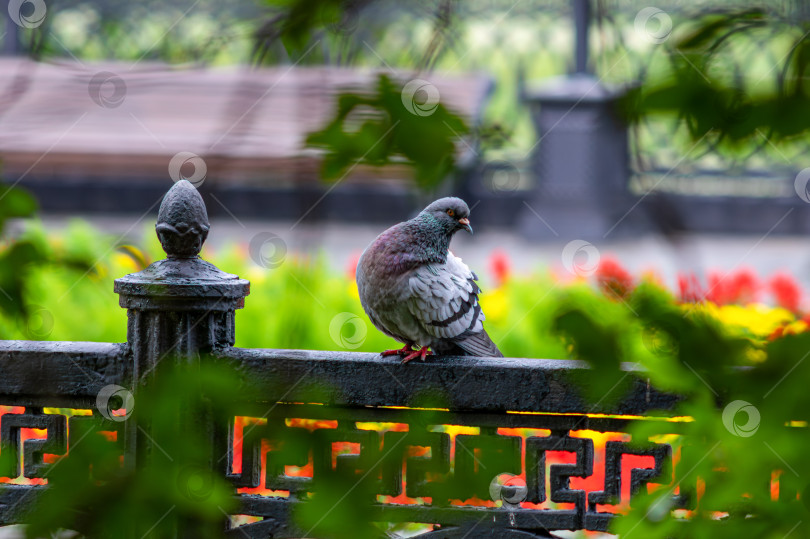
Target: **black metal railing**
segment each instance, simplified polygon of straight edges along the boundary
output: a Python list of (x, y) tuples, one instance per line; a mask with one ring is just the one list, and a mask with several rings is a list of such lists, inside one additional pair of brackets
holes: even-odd
[[(627, 429), (651, 410), (672, 410), (678, 398), (653, 389), (643, 374), (626, 366), (629, 388), (620, 399), (594, 405), (583, 398), (582, 374), (587, 365), (577, 361), (526, 359), (437, 357), (426, 363), (401, 365), (397, 360), (368, 353), (234, 348), (235, 310), (242, 307), (250, 284), (196, 257), (209, 230), (203, 200), (192, 185), (182, 179), (165, 196), (156, 228), (168, 257), (115, 282), (121, 305), (128, 309), (128, 340), (125, 344), (15, 341), (0, 341), (0, 405), (18, 407), (0, 415), (0, 475), (6, 482), (48, 477), (50, 467), (58, 465), (43, 455), (69, 455), (81, 423), (97, 419), (124, 447), (124, 466), (139, 467), (153, 442), (147, 420), (127, 399), (140, 399), (140, 390), (160, 377), (159, 363), (171, 360), (194, 364), (214, 360), (232, 365), (252, 388), (236, 406), (240, 411), (225, 421), (216, 414), (190, 414), (182, 420), (202, 424), (208, 429), (215, 473), (231, 482), (238, 508), (229, 514), (262, 518), (242, 525), (234, 520), (216, 523), (228, 537), (294, 537), (311, 534), (297, 527), (290, 514), (314, 487), (338, 474), (369, 478), (373, 496), (369, 518), (383, 522), (412, 522), (434, 525), (434, 537), (550, 537), (551, 530), (607, 530), (621, 497), (628, 480), (633, 493), (650, 483), (673, 483), (673, 448), (667, 443), (631, 440)], [(0, 526), (23, 522), (48, 485), (9, 484), (0, 489)], [(296, 451), (282, 450), (274, 442), (292, 435), (299, 441)], [(43, 429), (44, 435), (23, 439), (21, 429)], [(289, 468), (310, 466), (310, 475), (289, 475)], [(351, 445), (351, 450), (336, 455), (334, 448), (340, 441)], [(506, 474), (519, 480), (505, 487), (496, 479)], [(110, 416), (109, 408), (127, 408), (125, 416)], [(573, 463), (559, 461), (559, 452), (575, 455)], [(572, 485), (572, 480), (589, 482), (590, 488)], [(441, 396), (429, 404), (424, 395)], [(668, 421), (676, 435), (679, 422)], [(108, 403), (114, 395), (121, 400), (114, 406)], [(682, 489), (677, 499), (687, 503)]]

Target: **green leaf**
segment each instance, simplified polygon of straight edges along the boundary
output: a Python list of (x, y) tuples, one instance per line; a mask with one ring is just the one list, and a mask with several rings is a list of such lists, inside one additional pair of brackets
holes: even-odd
[[(376, 93), (365, 95), (348, 93), (339, 95), (334, 118), (321, 130), (309, 134), (306, 139), (307, 146), (325, 150), (321, 172), (324, 179), (331, 180), (344, 177), (357, 164), (380, 166), (396, 161), (403, 161), (413, 168), (416, 185), (425, 192), (434, 188), (451, 173), (455, 165), (455, 156), (460, 137), (469, 133), (469, 128), (463, 119), (451, 112), (440, 103), (428, 114), (420, 115), (408, 110), (402, 96), (404, 85), (394, 81), (386, 75), (381, 75), (377, 81)], [(357, 128), (352, 120), (352, 114), (361, 110), (364, 120)]]

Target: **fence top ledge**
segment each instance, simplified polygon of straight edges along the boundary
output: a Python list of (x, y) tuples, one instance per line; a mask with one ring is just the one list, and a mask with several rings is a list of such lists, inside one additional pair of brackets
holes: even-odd
[(123, 344), (113, 343), (82, 341), (41, 341), (19, 340), (0, 340), (0, 358), (10, 357), (14, 355), (22, 356), (27, 355), (79, 355), (108, 356), (113, 357), (123, 353)]
[[(234, 348), (222, 354), (241, 358), (245, 357), (270, 360), (279, 359), (327, 362), (331, 361), (348, 362), (353, 364), (366, 363), (377, 366), (381, 365), (405, 369), (414, 368), (419, 365), (427, 369), (451, 367), (455, 368), (482, 367), (497, 369), (521, 369), (547, 371), (573, 371), (590, 370), (591, 366), (586, 361), (573, 359), (524, 358), (512, 357), (437, 356), (433, 356), (424, 362), (402, 363), (401, 358), (394, 356), (382, 356), (376, 352), (364, 352), (298, 349), (250, 348)], [(629, 362), (621, 362), (620, 369), (625, 372), (634, 373), (638, 376), (644, 377), (646, 373), (645, 369), (637, 363)]]
[(217, 351), (218, 357), (232, 362), (240, 370), (248, 388), (255, 389), (266, 401), (281, 400), (288, 402), (321, 402), (339, 406), (411, 406), (426, 394), (446, 397), (451, 410), (485, 412), (520, 411), (557, 413), (587, 413), (642, 414), (651, 410), (670, 410), (680, 398), (658, 390), (650, 385), (643, 370), (637, 364), (623, 363), (621, 368), (630, 375), (613, 402), (593, 406), (584, 397), (583, 391), (594, 382), (578, 375), (590, 369), (584, 361), (519, 358), (435, 357), (424, 363), (400, 364), (399, 358), (382, 358), (379, 354), (335, 351), (229, 348)]
[(204, 202), (196, 188), (188, 180), (179, 180), (166, 194), (161, 204), (156, 225), (156, 232), (167, 257), (152, 264), (143, 270), (115, 280), (114, 291), (120, 295), (120, 305), (125, 308), (146, 309), (156, 309), (165, 308), (166, 299), (178, 306), (183, 303), (190, 304), (191, 308), (202, 310), (230, 310), (243, 307), (244, 296), (249, 295), (249, 282), (235, 275), (227, 273), (198, 257), (210, 227)]
[(117, 343), (42, 341), (13, 341), (0, 341), (0, 393), (5, 403), (16, 406), (81, 407), (91, 407), (98, 393), (104, 386), (112, 384), (123, 384), (127, 378), (126, 345)]
[[(547, 370), (589, 369), (588, 363), (580, 360), (531, 358), (476, 357), (470, 356), (432, 356), (427, 361), (403, 364), (400, 357), (392, 356), (383, 356), (375, 352), (365, 352), (301, 349), (249, 348), (234, 348), (223, 354), (240, 357), (262, 358), (268, 360), (279, 359), (327, 362), (331, 361), (348, 362), (353, 364), (364, 363), (378, 366), (383, 365), (405, 369), (412, 368), (437, 368), (441, 366), (458, 368), (475, 367), (489, 367), (501, 369), (513, 369), (517, 368)], [(637, 364), (625, 363), (622, 370), (641, 370)]]

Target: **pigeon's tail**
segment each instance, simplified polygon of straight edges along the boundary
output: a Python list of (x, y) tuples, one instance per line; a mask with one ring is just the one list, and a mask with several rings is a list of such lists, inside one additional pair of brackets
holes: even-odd
[(444, 355), (460, 355), (482, 357), (504, 357), (502, 353), (484, 330), (477, 333), (471, 334), (454, 339), (446, 340), (439, 343), (435, 343), (432, 347), (437, 354)]

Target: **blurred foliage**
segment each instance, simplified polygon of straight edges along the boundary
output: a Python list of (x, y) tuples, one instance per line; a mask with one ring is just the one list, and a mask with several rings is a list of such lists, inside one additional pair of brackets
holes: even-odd
[[(246, 397), (245, 389), (234, 371), (205, 357), (200, 365), (188, 365), (167, 357), (157, 368), (152, 383), (139, 387), (127, 415), (108, 419), (95, 415), (75, 424), (80, 432), (70, 432), (72, 442), (68, 455), (54, 463), (47, 476), (49, 487), (26, 518), (26, 534), (28, 538), (50, 537), (61, 529), (75, 530), (88, 538), (121, 537), (170, 537), (179, 528), (188, 537), (222, 537), (227, 513), (235, 509), (231, 483), (213, 470), (224, 467), (221, 455), (213, 454), (213, 444), (205, 420), (223, 422), (238, 412), (234, 404)], [(140, 459), (137, 469), (126, 458), (122, 466), (124, 427), (131, 421), (138, 421), (138, 435), (145, 434), (141, 441), (151, 443), (151, 450), (137, 455)], [(104, 433), (114, 433), (115, 442)], [(121, 405), (110, 403), (112, 410)]]
[[(633, 503), (630, 513), (614, 522), (612, 531), (623, 537), (676, 538), (765, 537), (806, 536), (810, 531), (810, 479), (810, 462), (805, 458), (810, 446), (806, 423), (810, 420), (810, 396), (804, 388), (810, 373), (810, 363), (803, 362), (810, 347), (810, 332), (761, 342), (727, 331), (710, 312), (696, 307), (685, 310), (654, 285), (642, 284), (625, 300), (645, 330), (655, 335), (647, 354), (624, 354), (614, 344), (633, 328), (607, 320), (591, 309), (574, 308), (560, 315), (558, 322), (573, 341), (575, 353), (594, 367), (590, 381), (624, 376), (617, 366), (628, 359), (640, 365), (655, 387), (684, 396), (673, 413), (691, 419), (677, 425), (655, 422), (638, 422), (630, 431), (637, 442), (678, 433), (673, 449), (676, 463), (674, 481), (662, 480), (663, 485), (642, 494)], [(686, 500), (686, 509), (678, 509), (681, 496)]]
[(536, 139), (531, 120), (519, 98), (521, 78), (543, 78), (564, 73), (572, 60), (573, 44), (573, 25), (560, 24), (560, 20), (570, 16), (570, 2), (563, 0), (518, 3), (508, 0), (489, 0), (400, 2), (391, 0), (262, 0), (267, 12), (255, 35), (254, 62), (273, 65), (287, 62), (349, 66), (361, 69), (395, 69), (423, 73), (428, 80), (432, 71), (451, 75), (460, 71), (486, 74), (496, 80), (492, 95), (488, 96), (476, 135), (483, 151), (492, 151), (491, 160), (497, 157), (521, 160)]
[[(31, 273), (44, 268), (60, 268), (66, 271), (83, 272), (88, 273), (92, 271), (92, 264), (84, 251), (56, 249), (46, 241), (42, 235), (30, 235), (26, 234), (21, 237), (10, 236), (7, 230), (9, 219), (32, 218), (39, 207), (33, 197), (24, 189), (14, 186), (0, 185), (0, 258), (0, 313), (7, 325), (5, 330), (0, 325), (0, 338), (9, 338), (16, 333), (23, 338), (36, 339), (43, 326), (49, 324), (49, 314), (42, 313), (40, 307), (28, 301), (34, 286)], [(16, 331), (8, 326), (16, 327)]]
[[(248, 244), (237, 244), (215, 248), (206, 244), (201, 255), (224, 270), (250, 280), (252, 287), (244, 308), (236, 311), (236, 345), (242, 347), (273, 348), (337, 349), (373, 352), (398, 346), (396, 342), (373, 329), (360, 304), (354, 279), (355, 257), (340, 271), (321, 256), (290, 252), (278, 267), (266, 268), (252, 260)], [(576, 278), (562, 268), (539, 268), (522, 276), (513, 274), (509, 258), (502, 251), (494, 251), (484, 267), (478, 267), (487, 330), (508, 357), (569, 358), (576, 354), (559, 334), (567, 322), (557, 319), (558, 310), (568, 307), (588, 311), (603, 321), (599, 331), (626, 330), (612, 347), (629, 358), (646, 353), (650, 339), (667, 338), (642, 324), (623, 299), (641, 283), (656, 282), (655, 275), (618, 275), (615, 261), (606, 254), (592, 279)], [(113, 279), (139, 270), (152, 261), (165, 257), (152, 227), (145, 227), (145, 243), (122, 245), (114, 237), (103, 234), (80, 220), (70, 222), (61, 232), (47, 235), (41, 226), (33, 223), (20, 237), (69, 256), (98, 260), (89, 274), (69, 266), (49, 265), (29, 269), (25, 303), (43, 310), (52, 324), (36, 339), (122, 342), (126, 337), (126, 313), (113, 290)], [(700, 310), (720, 322), (725, 330), (758, 343), (763, 343), (776, 332), (797, 333), (808, 331), (805, 298), (800, 287), (784, 274), (776, 274), (771, 280), (757, 279), (745, 267), (738, 272), (710, 272), (706, 290), (698, 290), (683, 283), (676, 299), (664, 293), (687, 313), (700, 301)], [(26, 338), (26, 329), (7, 316), (0, 316), (0, 330), (10, 338)]]
[(267, 56), (271, 55), (277, 41), (281, 42), (289, 54), (300, 54), (307, 50), (315, 40), (328, 39), (331, 45), (337, 44), (332, 40), (354, 24), (354, 19), (363, 8), (374, 0), (264, 0), (270, 15), (255, 32), (254, 59), (259, 62), (266, 61)]
[(163, 2), (156, 0), (129, 2), (125, 0), (60, 0), (47, 3), (47, 16), (38, 28), (21, 31), (26, 51), (36, 59), (59, 57), (77, 58), (84, 62), (114, 59), (122, 61), (165, 61), (171, 63), (203, 62), (210, 64), (231, 64), (250, 55), (252, 20), (260, 11), (253, 1), (231, 2), (218, 2), (214, 0), (194, 0), (186, 2)]
[[(42, 248), (42, 244), (32, 241), (9, 241), (0, 252), (0, 309), (13, 318), (24, 317), (28, 311), (23, 298), (25, 291), (26, 280), (25, 276), (32, 265), (41, 264), (47, 260), (47, 255)], [(32, 217), (37, 208), (36, 201), (25, 191), (19, 188), (4, 186), (0, 190), (0, 235), (5, 236), (5, 230), (8, 219)]]
[[(346, 93), (338, 96), (336, 116), (323, 130), (307, 135), (306, 144), (327, 150), (322, 165), (322, 174), (326, 179), (333, 180), (344, 177), (357, 163), (379, 166), (403, 161), (414, 167), (416, 185), (426, 191), (437, 186), (454, 168), (456, 148), (455, 141), (470, 130), (459, 116), (449, 112), (440, 102), (432, 103), (427, 92), (416, 89), (412, 93), (385, 75), (380, 75), (374, 96)], [(428, 114), (418, 114), (413, 111), (420, 112), (423, 105), (431, 108)], [(360, 118), (353, 118), (353, 114), (359, 114)]]
[[(763, 138), (772, 144), (778, 144), (798, 136), (806, 138), (810, 124), (810, 90), (806, 75), (810, 68), (810, 21), (805, 18), (786, 16), (763, 6), (763, 8), (718, 8), (699, 11), (696, 16), (677, 25), (672, 38), (662, 46), (667, 51), (668, 65), (648, 72), (639, 85), (630, 91), (623, 104), (629, 119), (635, 123), (648, 116), (673, 115), (686, 126), (693, 142), (706, 138), (711, 145), (720, 145), (727, 150), (744, 151), (763, 144)], [(767, 70), (749, 68), (740, 53), (741, 46), (750, 40), (755, 43), (766, 41), (777, 45), (779, 56)]]
[[(227, 272), (237, 274), (251, 281), (251, 292), (245, 301), (245, 308), (236, 311), (236, 346), (258, 348), (295, 348), (373, 352), (398, 346), (396, 342), (374, 329), (361, 307), (354, 278), (355, 258), (349, 260), (345, 269), (337, 270), (322, 256), (289, 252), (279, 267), (265, 268), (253, 261), (247, 244), (216, 247), (205, 245), (202, 256)], [(564, 306), (590, 312), (603, 321), (599, 331), (624, 332), (613, 347), (629, 361), (648, 351), (650, 339), (667, 338), (641, 323), (616, 290), (630, 293), (640, 282), (655, 281), (654, 276), (626, 277), (622, 284), (610, 284), (617, 278), (609, 269), (615, 263), (606, 253), (593, 279), (600, 285), (601, 291), (585, 279), (577, 279), (562, 268), (540, 268), (526, 275), (514, 275), (504, 252), (492, 252), (487, 265), (478, 268), (487, 330), (507, 356), (567, 359), (575, 353), (559, 334), (566, 323), (555, 316)], [(116, 278), (142, 269), (147, 263), (165, 257), (152, 227), (145, 227), (145, 243), (121, 247), (114, 237), (103, 234), (78, 219), (49, 237), (39, 224), (31, 226), (21, 237), (56, 251), (97, 260), (93, 271), (87, 274), (70, 267), (47, 265), (30, 269), (25, 301), (43, 311), (52, 324), (32, 339), (79, 340), (118, 342), (126, 340), (126, 311), (120, 307), (111, 282)], [(761, 344), (776, 331), (805, 332), (809, 326), (802, 320), (805, 298), (797, 287), (782, 300), (763, 293), (772, 286), (766, 281), (751, 285), (751, 275), (742, 280), (732, 273), (721, 276), (745, 293), (722, 286), (710, 273), (711, 292), (699, 309), (720, 322), (724, 330)], [(0, 331), (9, 338), (26, 338), (26, 329), (9, 316), (0, 316)], [(708, 293), (683, 288), (676, 300), (685, 313)], [(791, 310), (764, 304), (783, 301)], [(778, 273), (780, 283), (788, 277)]]
[[(298, 523), (306, 532), (306, 537), (325, 537), (337, 539), (376, 539), (381, 537), (379, 529), (371, 523), (372, 505), (376, 500), (375, 495), (378, 480), (377, 475), (372, 473), (358, 474), (350, 467), (343, 471), (334, 470), (328, 481), (321, 481), (308, 497), (306, 502), (295, 508), (294, 517)], [(375, 462), (360, 462), (357, 466), (362, 469), (375, 470)]]
[[(108, 308), (109, 291), (100, 287), (101, 282), (112, 286), (107, 273), (110, 252), (105, 252), (97, 231), (79, 221), (75, 221), (68, 236), (69, 241), (47, 239), (40, 222), (30, 219), (22, 232), (7, 240), (0, 252), (0, 259), (8, 262), (0, 268), (3, 283), (0, 287), (0, 338), (44, 340), (50, 337), (56, 323), (55, 314), (64, 316), (65, 330), (82, 332), (90, 340), (103, 340), (102, 336), (120, 320), (108, 320), (90, 315), (90, 310), (99, 309), (101, 313)], [(84, 312), (88, 309), (88, 319), (75, 319), (69, 312)], [(86, 320), (95, 320), (89, 325)], [(77, 340), (66, 336), (66, 340)]]
[[(260, 63), (275, 63), (284, 56), (301, 60), (313, 52), (306, 62), (349, 64), (359, 60), (368, 47), (368, 40), (377, 41), (384, 33), (393, 31), (404, 23), (425, 22), (430, 26), (429, 32), (421, 39), (400, 52), (407, 57), (406, 65), (420, 69), (429, 69), (444, 51), (442, 46), (456, 28), (453, 24), (459, 6), (451, 0), (432, 0), (409, 5), (393, 0), (263, 0), (268, 14), (255, 34), (254, 61)], [(319, 44), (323, 45), (316, 51), (312, 50)]]
[[(251, 294), (246, 298), (245, 307), (236, 312), (236, 345), (244, 347), (276, 348), (339, 349), (371, 352), (394, 347), (398, 344), (372, 327), (360, 305), (353, 273), (356, 261), (351, 261), (345, 271), (336, 271), (320, 256), (289, 253), (281, 266), (269, 270), (251, 260), (247, 244), (218, 249), (205, 245), (202, 256), (226, 271), (251, 280)], [(33, 338), (46, 340), (79, 340), (121, 342), (126, 339), (126, 311), (120, 307), (113, 286), (113, 279), (143, 269), (143, 263), (165, 257), (152, 227), (145, 227), (146, 243), (140, 244), (141, 255), (134, 257), (128, 252), (135, 247), (119, 248), (116, 238), (101, 233), (82, 221), (77, 220), (69, 223), (60, 233), (47, 236), (41, 226), (33, 225), (22, 235), (65, 252), (88, 252), (96, 260), (95, 271), (87, 274), (67, 267), (45, 266), (30, 270), (26, 301), (42, 310), (51, 323)], [(551, 337), (552, 314), (561, 299), (554, 280), (548, 272), (539, 269), (535, 275), (509, 279), (500, 286), (482, 283), (488, 330), (507, 355), (564, 358), (569, 355), (561, 341)], [(583, 295), (603, 304), (613, 317), (624, 311), (583, 283), (577, 287)], [(14, 319), (0, 316), (0, 328), (8, 338), (26, 338), (25, 328), (19, 327)], [(333, 327), (333, 321), (347, 313), (354, 316)], [(360, 329), (355, 328), (351, 320), (361, 321)]]
[[(403, 159), (414, 168), (416, 186), (424, 191), (432, 190), (453, 171), (459, 138), (470, 131), (462, 119), (447, 110), (431, 92), (435, 87), (425, 80), (411, 91), (408, 84), (396, 83), (387, 75), (379, 75), (374, 95), (347, 93), (339, 94), (334, 118), (322, 130), (308, 135), (306, 145), (327, 150), (321, 170), (325, 179), (333, 180), (346, 174), (357, 164), (381, 166)], [(255, 57), (261, 63), (277, 41), (281, 41), (290, 56), (301, 57), (323, 40), (332, 44), (353, 43), (355, 48), (361, 44), (351, 35), (361, 13), (373, 0), (267, 0), (276, 13), (257, 31)], [(418, 74), (428, 69), (441, 50), (445, 35), (450, 29), (454, 2), (442, 0), (433, 5), (435, 26), (422, 57), (414, 62)]]

